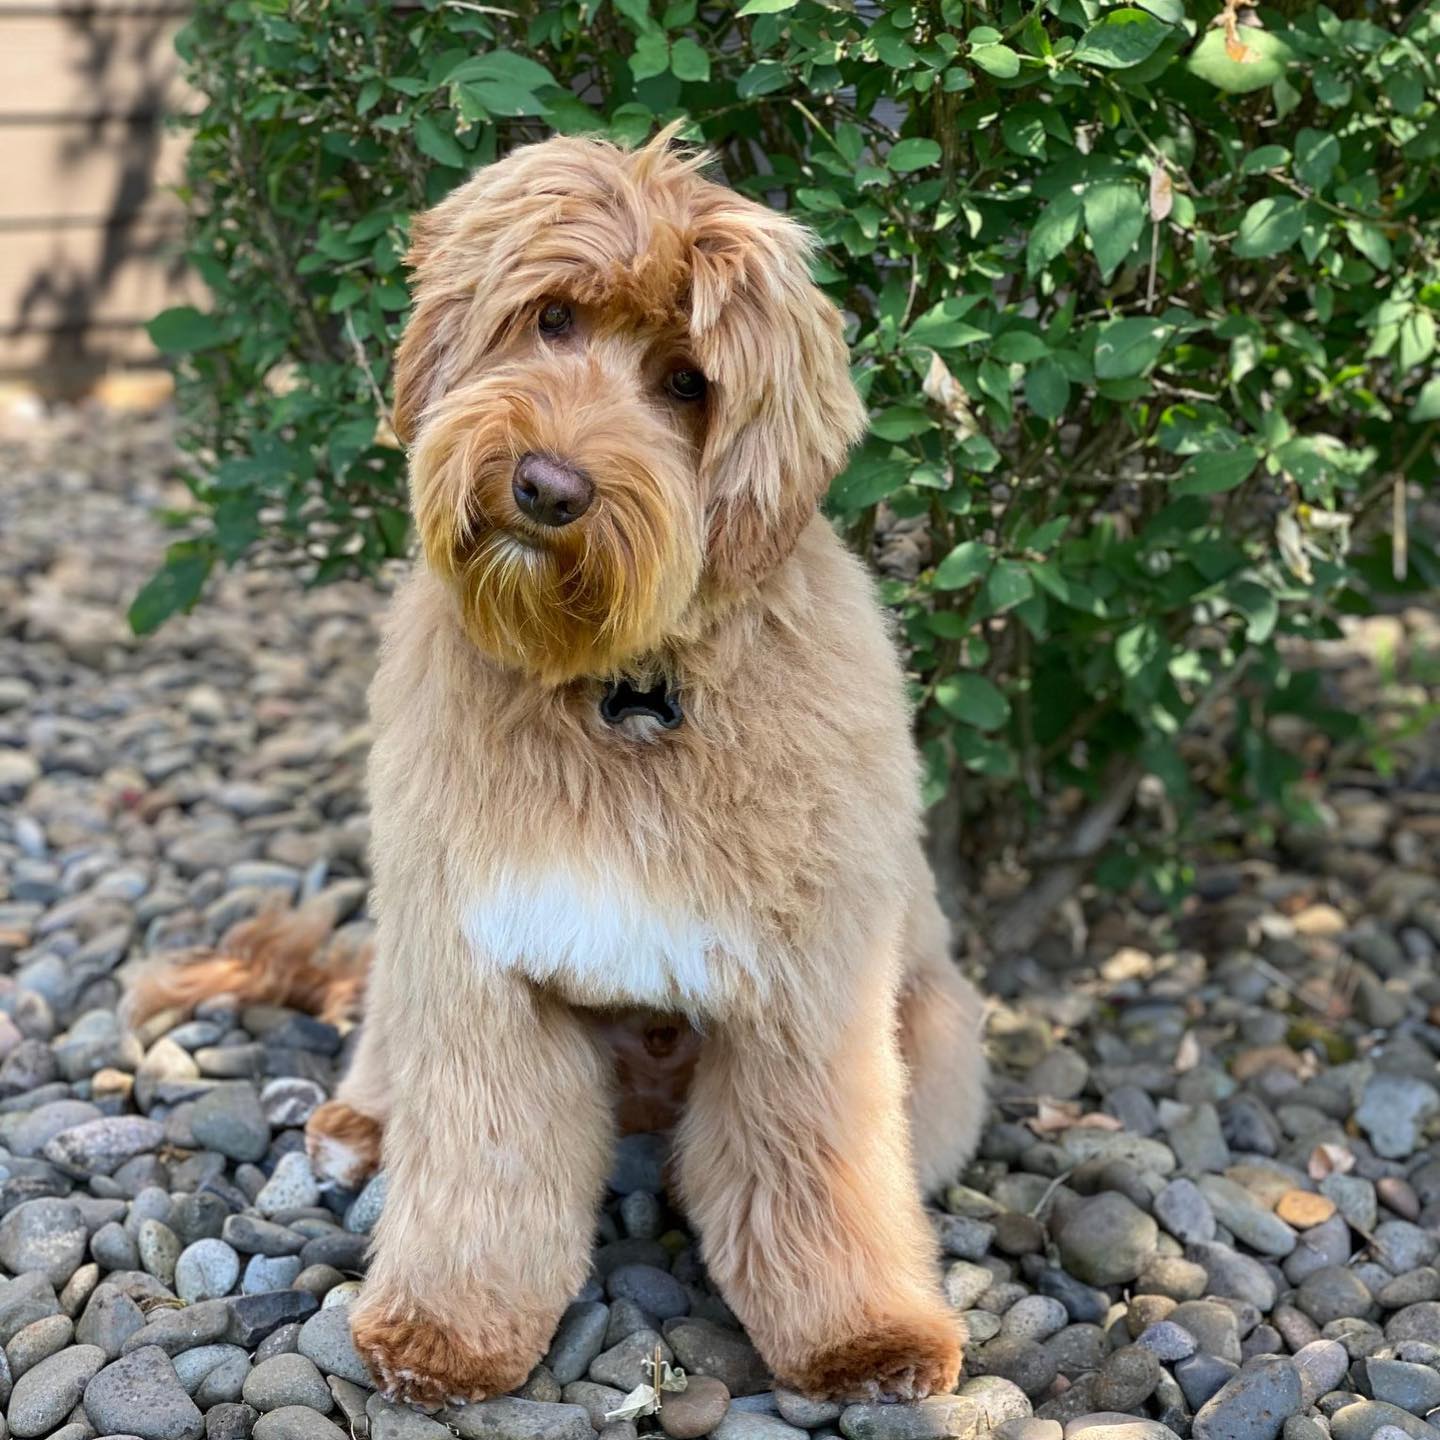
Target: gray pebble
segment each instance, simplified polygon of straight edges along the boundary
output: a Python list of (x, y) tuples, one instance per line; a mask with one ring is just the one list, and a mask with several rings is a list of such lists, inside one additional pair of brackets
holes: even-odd
[[(845, 1440), (942, 1440), (949, 1436), (976, 1436), (985, 1422), (983, 1409), (973, 1400), (957, 1396), (937, 1396), (917, 1403), (905, 1405), (861, 1404), (848, 1406), (841, 1414), (838, 1427)], [(769, 1435), (762, 1431), (755, 1440), (769, 1440)], [(802, 1440), (806, 1432), (794, 1431), (794, 1436)]]
[(99, 1346), (111, 1360), (119, 1357), (125, 1340), (145, 1326), (145, 1316), (134, 1299), (113, 1284), (101, 1284), (91, 1297), (76, 1327), (76, 1338), (79, 1342)]
[(1423, 1420), (1396, 1406), (1380, 1401), (1364, 1400), (1343, 1406), (1330, 1416), (1330, 1429), (1333, 1440), (1376, 1440), (1382, 1427), (1394, 1427), (1413, 1440), (1435, 1440), (1440, 1431)]
[(198, 1144), (235, 1160), (256, 1161), (263, 1158), (269, 1146), (270, 1129), (254, 1087), (249, 1083), (219, 1084), (196, 1100), (190, 1115), (191, 1130)]
[(218, 1367), (237, 1358), (248, 1363), (249, 1358), (245, 1351), (236, 1346), (224, 1344), (211, 1344), (184, 1351), (172, 1359), (176, 1374), (188, 1394), (195, 1395), (204, 1380)]
[(647, 1379), (649, 1372), (649, 1362), (658, 1345), (661, 1358), (672, 1363), (676, 1355), (654, 1330), (640, 1330), (598, 1355), (590, 1366), (590, 1378), (600, 1383), (613, 1386), (626, 1393)]
[(337, 1375), (356, 1384), (374, 1388), (374, 1381), (355, 1347), (350, 1331), (348, 1307), (323, 1308), (305, 1322), (301, 1329), (298, 1341), (299, 1353), (310, 1360), (327, 1375)]
[(315, 1364), (302, 1354), (282, 1354), (259, 1363), (250, 1372), (243, 1385), (243, 1400), (262, 1414), (286, 1406), (299, 1405), (327, 1414), (334, 1406), (329, 1389)]
[(1357, 1371), (1361, 1377), (1361, 1389), (1373, 1399), (1390, 1403), (1421, 1417), (1440, 1407), (1440, 1373), (1432, 1366), (1373, 1356), (1357, 1364)]
[(141, 1223), (137, 1239), (137, 1246), (142, 1267), (168, 1287), (174, 1284), (176, 1267), (182, 1248), (178, 1239), (168, 1225), (156, 1219), (148, 1219)]
[(1287, 1358), (1258, 1362), (1242, 1370), (1197, 1411), (1192, 1429), (1193, 1440), (1276, 1440), (1287, 1418), (1300, 1410), (1302, 1405), (1300, 1380), (1294, 1365)]
[(0, 1220), (0, 1260), (11, 1273), (40, 1272), (54, 1286), (61, 1286), (69, 1279), (83, 1258), (88, 1240), (88, 1232), (78, 1207), (67, 1200), (46, 1197), (27, 1201), (13, 1209)]
[(388, 1186), (388, 1175), (382, 1170), (370, 1179), (347, 1210), (344, 1219), (344, 1229), (358, 1235), (369, 1235), (378, 1221), (383, 1209)]
[(1440, 1111), (1440, 1094), (1434, 1086), (1413, 1076), (1381, 1072), (1374, 1075), (1367, 1084), (1360, 1104), (1355, 1113), (1355, 1121), (1368, 1135), (1377, 1153), (1388, 1159), (1403, 1159), (1412, 1154), (1419, 1144), (1422, 1127)]
[(318, 1412), (305, 1406), (292, 1405), (273, 1410), (255, 1421), (252, 1431), (253, 1440), (346, 1440), (345, 1432)]
[(76, 1406), (89, 1383), (105, 1363), (106, 1355), (96, 1346), (77, 1345), (43, 1359), (16, 1380), (7, 1409), (7, 1421), (12, 1434), (25, 1438), (44, 1435), (55, 1429)]
[(1340, 1387), (1350, 1363), (1348, 1354), (1338, 1341), (1323, 1338), (1311, 1342), (1295, 1352), (1293, 1360), (1301, 1381), (1302, 1406), (1309, 1408), (1321, 1397)]
[(1064, 1221), (1057, 1237), (1063, 1265), (1076, 1277), (1095, 1286), (1134, 1281), (1155, 1250), (1159, 1233), (1155, 1221), (1118, 1192), (1104, 1192), (1079, 1202)]
[(369, 1426), (369, 1440), (452, 1440), (452, 1433), (447, 1427), (407, 1406), (388, 1401), (383, 1395), (376, 1393), (370, 1396), (364, 1410)]
[(238, 1403), (220, 1403), (207, 1411), (204, 1418), (206, 1440), (248, 1440), (258, 1415), (250, 1406)]
[(110, 1175), (135, 1156), (155, 1151), (164, 1140), (164, 1127), (155, 1121), (137, 1115), (115, 1115), (92, 1119), (58, 1133), (44, 1145), (44, 1157), (67, 1172), (83, 1175)]
[(1044, 1341), (1064, 1328), (1069, 1322), (1069, 1315), (1059, 1300), (1040, 1295), (1028, 1295), (1018, 1300), (1005, 1311), (1002, 1319), (1001, 1333), (1025, 1340)]
[(579, 1405), (539, 1403), (510, 1397), (504, 1397), (448, 1409), (443, 1416), (463, 1440), (594, 1440), (590, 1416)]
[(562, 1317), (544, 1362), (557, 1382), (563, 1386), (581, 1378), (588, 1372), (591, 1363), (602, 1350), (609, 1318), (609, 1308), (600, 1302), (583, 1302), (570, 1305)]
[(298, 1255), (271, 1257), (256, 1254), (252, 1256), (246, 1265), (241, 1288), (244, 1294), (257, 1294), (289, 1288), (300, 1274), (303, 1263)]
[(69, 1345), (74, 1337), (74, 1325), (68, 1315), (60, 1314), (38, 1320), (20, 1330), (7, 1345), (4, 1351), (12, 1378), (17, 1378), (35, 1365)]
[(240, 1271), (239, 1258), (232, 1247), (220, 1239), (204, 1238), (189, 1244), (179, 1256), (175, 1266), (174, 1282), (177, 1295), (188, 1303), (227, 1295), (234, 1287)]
[(150, 1345), (127, 1354), (100, 1370), (84, 1389), (84, 1407), (93, 1424), (103, 1434), (130, 1434), (145, 1440), (198, 1440), (204, 1428), (201, 1413), (181, 1385), (167, 1352)]
[(276, 1165), (274, 1172), (256, 1197), (255, 1204), (260, 1213), (268, 1217), (292, 1210), (301, 1209), (318, 1204), (319, 1190), (307, 1156), (303, 1151), (293, 1151), (282, 1156)]

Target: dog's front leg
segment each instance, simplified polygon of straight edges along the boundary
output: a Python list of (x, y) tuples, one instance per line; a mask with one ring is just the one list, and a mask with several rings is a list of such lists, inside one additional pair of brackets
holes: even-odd
[(714, 1025), (706, 1038), (680, 1137), (680, 1182), (688, 1211), (699, 1227), (710, 1273), (780, 1381), (808, 1395), (839, 1400), (916, 1399), (954, 1389), (961, 1359), (964, 1325), (939, 1294), (935, 1239), (924, 1212), (909, 1152), (903, 1068), (896, 1050), (891, 967), (879, 965), (857, 974), (785, 993), (789, 966), (782, 969), (765, 1009)]
[(592, 1037), (570, 1010), (518, 977), (484, 968), (459, 936), (439, 941), (438, 951), (388, 968), (382, 915), (382, 965), (371, 994), (367, 1024), (386, 1026), (385, 1049), (392, 1063), (393, 1104), (383, 1141), (389, 1191), (377, 1230), (370, 1273), (351, 1323), (356, 1345), (389, 1395), (428, 1407), (500, 1394), (519, 1386), (546, 1350), (559, 1316), (586, 1277), (596, 1208), (612, 1146), (610, 1075)]

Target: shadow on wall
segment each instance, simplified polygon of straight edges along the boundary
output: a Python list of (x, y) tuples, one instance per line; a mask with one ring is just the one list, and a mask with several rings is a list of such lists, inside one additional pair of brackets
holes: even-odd
[(150, 315), (183, 297), (186, 273), (179, 256), (184, 216), (169, 188), (181, 175), (184, 137), (167, 131), (163, 118), (183, 102), (172, 38), (189, 7), (175, 0), (0, 0), (0, 152), (6, 156), (7, 184), (0, 192), (0, 376), (28, 378), (50, 393), (71, 394), (84, 390), (105, 369), (155, 358), (143, 327)]

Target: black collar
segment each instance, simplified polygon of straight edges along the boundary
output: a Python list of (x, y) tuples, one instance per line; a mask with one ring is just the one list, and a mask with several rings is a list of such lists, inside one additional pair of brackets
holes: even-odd
[(631, 717), (642, 716), (656, 720), (665, 730), (675, 729), (682, 723), (683, 714), (678, 693), (663, 678), (648, 690), (638, 690), (628, 679), (622, 679), (607, 683), (600, 702), (600, 714), (609, 725), (618, 726)]

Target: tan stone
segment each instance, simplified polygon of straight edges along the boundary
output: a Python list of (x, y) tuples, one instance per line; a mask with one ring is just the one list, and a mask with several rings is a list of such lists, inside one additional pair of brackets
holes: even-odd
[(1322, 1223), (1330, 1218), (1337, 1211), (1334, 1202), (1319, 1194), (1293, 1188), (1281, 1196), (1275, 1207), (1276, 1215), (1297, 1229), (1307, 1229)]

